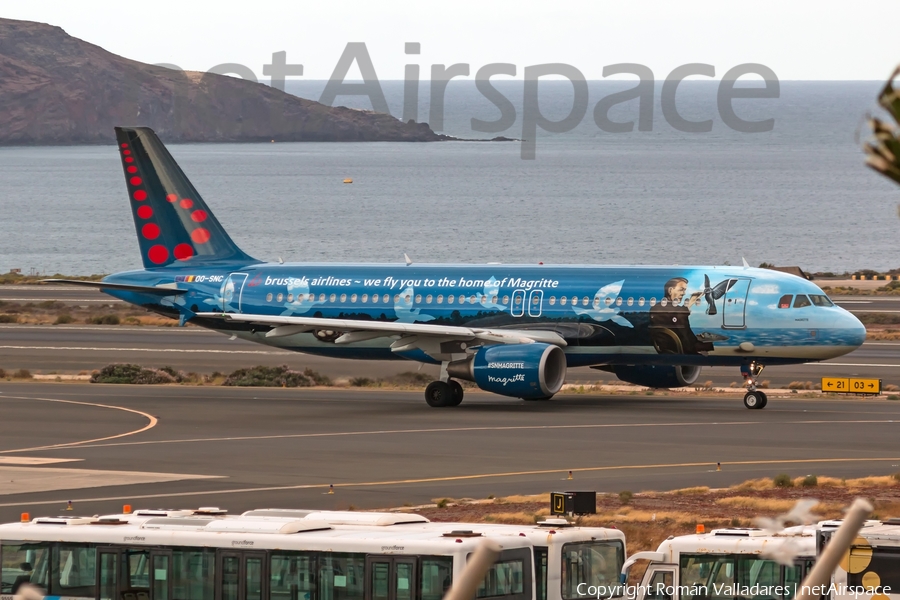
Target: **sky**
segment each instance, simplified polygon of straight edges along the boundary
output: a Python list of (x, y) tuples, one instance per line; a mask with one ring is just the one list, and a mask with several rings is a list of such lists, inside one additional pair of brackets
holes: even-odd
[[(514, 63), (519, 78), (525, 66), (562, 62), (578, 68), (587, 79), (601, 79), (604, 65), (636, 62), (651, 68), (656, 79), (664, 79), (673, 68), (688, 63), (713, 64), (717, 78), (739, 63), (760, 63), (771, 68), (781, 80), (885, 80), (900, 60), (896, 31), (900, 22), (900, 3), (896, 0), (757, 0), (753, 2), (724, 2), (720, 0), (513, 1), (457, 0), (450, 2), (386, 0), (312, 2), (172, 0), (134, 2), (99, 0), (31, 0), (3, 3), (0, 17), (56, 24), (74, 36), (131, 59), (149, 63), (170, 63), (187, 70), (205, 71), (222, 63), (239, 63), (250, 68), (260, 79), (274, 52), (285, 51), (288, 64), (303, 64), (303, 79), (328, 80), (348, 42), (365, 42), (379, 80), (402, 79), (406, 63), (422, 64), (422, 79), (427, 79), (432, 64), (468, 63), (471, 75), (486, 63)], [(421, 54), (411, 57), (404, 54), (405, 42), (420, 42)], [(349, 78), (359, 73), (354, 65)]]

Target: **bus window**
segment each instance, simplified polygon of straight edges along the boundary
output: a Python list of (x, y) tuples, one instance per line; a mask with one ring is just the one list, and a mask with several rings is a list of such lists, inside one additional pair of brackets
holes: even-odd
[(516, 595), (524, 594), (525, 561), (521, 559), (514, 559), (495, 563), (484, 577), (476, 592), (476, 598), (485, 598)]
[(244, 600), (263, 600), (263, 556), (245, 556), (245, 563)]
[(215, 553), (212, 549), (192, 548), (174, 548), (173, 553), (173, 599), (178, 600), (214, 600), (214, 587)]
[(224, 556), (222, 559), (221, 589), (222, 600), (238, 600), (240, 560), (239, 556)]
[(370, 600), (390, 600), (390, 562), (376, 562), (372, 564), (370, 587)]
[(0, 549), (0, 564), (2, 568), (0, 576), (0, 594), (16, 594), (21, 583), (30, 583), (48, 590), (49, 584), (50, 542), (35, 542), (22, 544), (12, 544), (4, 543)]
[(150, 578), (149, 575), (149, 550), (128, 550), (125, 556), (126, 566), (126, 572), (128, 576), (127, 587), (132, 590), (142, 590), (149, 593)]
[(673, 573), (670, 571), (659, 571), (655, 573), (650, 581), (647, 592), (646, 600), (672, 600), (672, 596), (671, 592), (673, 588)]
[[(728, 591), (734, 591), (730, 584), (734, 584), (734, 573), (735, 563), (734, 556), (705, 554), (706, 555), (697, 555), (681, 554), (679, 586), (683, 586), (681, 596), (682, 600), (692, 600), (696, 598), (726, 598)], [(697, 594), (690, 594), (690, 588), (697, 590)], [(707, 589), (708, 593), (700, 592)]]
[(548, 547), (534, 546), (535, 579), (535, 592), (536, 600), (547, 600), (547, 587)]
[(270, 561), (270, 594), (271, 600), (313, 600), (315, 596), (315, 565), (313, 556), (286, 552), (273, 552)]
[(60, 544), (53, 547), (52, 575), (50, 592), (54, 595), (67, 596), (96, 597), (96, 549), (89, 544)]
[(169, 600), (170, 567), (170, 561), (169, 556), (163, 555), (155, 555), (152, 557), (153, 565), (153, 575), (152, 600)]
[(562, 598), (567, 599), (579, 598), (578, 590), (578, 584), (585, 583), (589, 586), (599, 586), (601, 590), (605, 589), (608, 593), (600, 595), (608, 597), (616, 594), (619, 581), (619, 574), (624, 558), (624, 551), (619, 543), (578, 542), (565, 544), (562, 549)]
[(441, 600), (446, 592), (449, 588), (452, 581), (452, 558), (448, 557), (433, 557), (421, 557), (421, 574), (420, 578), (421, 586), (420, 600)]
[(318, 567), (319, 571), (319, 600), (364, 600), (365, 564), (365, 554), (339, 553), (327, 553), (321, 555)]

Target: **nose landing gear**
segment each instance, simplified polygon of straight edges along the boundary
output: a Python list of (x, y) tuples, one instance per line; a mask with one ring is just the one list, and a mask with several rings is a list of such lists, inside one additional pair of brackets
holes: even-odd
[(765, 366), (754, 361), (747, 365), (741, 365), (741, 372), (747, 383), (747, 392), (744, 397), (744, 404), (747, 409), (761, 409), (765, 407), (767, 403), (767, 397), (765, 393), (757, 389), (757, 380)]

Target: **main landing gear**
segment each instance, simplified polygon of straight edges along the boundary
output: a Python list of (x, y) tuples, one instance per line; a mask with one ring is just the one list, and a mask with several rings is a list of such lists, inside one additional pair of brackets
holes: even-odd
[(743, 375), (747, 381), (747, 392), (744, 397), (744, 404), (747, 409), (763, 409), (767, 404), (767, 397), (765, 393), (757, 389), (757, 380), (765, 366), (754, 361), (747, 365), (742, 365), (741, 370)]
[(435, 381), (429, 384), (425, 391), (425, 399), (427, 404), (432, 407), (450, 407), (457, 406), (462, 402), (464, 394), (462, 386), (456, 380), (448, 379), (446, 382), (442, 381)]

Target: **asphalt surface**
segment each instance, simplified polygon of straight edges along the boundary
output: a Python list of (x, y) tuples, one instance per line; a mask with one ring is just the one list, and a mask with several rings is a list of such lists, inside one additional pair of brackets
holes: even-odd
[[(847, 477), (893, 473), (900, 467), (900, 401), (772, 398), (764, 411), (746, 411), (739, 398), (636, 396), (562, 396), (549, 402), (523, 402), (470, 391), (460, 408), (428, 409), (418, 393), (342, 390), (197, 388), (178, 386), (147, 387), (1, 382), (0, 387), (0, 521), (16, 520), (21, 512), (58, 515), (70, 499), (78, 515), (119, 511), (124, 503), (137, 507), (221, 506), (235, 512), (257, 507), (380, 508), (425, 503), (440, 497), (458, 498), (582, 489), (609, 492), (670, 489), (698, 485), (720, 487), (756, 477), (814, 474)], [(29, 491), (19, 492), (18, 474), (7, 465), (27, 465)]]
[[(53, 373), (74, 374), (93, 371), (113, 362), (129, 362), (158, 367), (169, 365), (186, 372), (209, 373), (216, 371), (225, 373), (252, 365), (287, 365), (296, 369), (312, 368), (335, 379), (359, 377), (379, 378), (420, 369), (419, 363), (404, 361), (354, 361), (325, 358), (283, 351), (194, 327), (172, 328), (73, 325), (62, 326), (0, 325), (0, 368), (10, 371), (24, 368), (34, 373)], [(804, 365), (768, 367), (760, 379), (770, 381), (770, 387), (784, 387), (795, 381), (818, 383), (823, 376), (881, 378), (885, 385), (900, 385), (900, 341), (872, 341), (850, 354), (829, 361)], [(719, 387), (742, 382), (738, 368), (705, 368), (699, 377), (700, 382), (711, 381)], [(570, 369), (568, 382), (615, 382), (613, 374), (588, 368)], [(436, 376), (438, 368), (424, 365), (421, 371)]]

